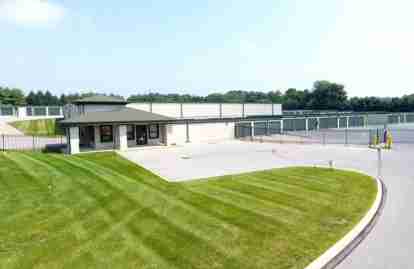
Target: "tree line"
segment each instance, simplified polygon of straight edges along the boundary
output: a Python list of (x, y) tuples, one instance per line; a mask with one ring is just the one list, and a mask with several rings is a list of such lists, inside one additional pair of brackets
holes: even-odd
[[(170, 103), (174, 102), (185, 103), (195, 102), (196, 103), (282, 103), (285, 110), (327, 110), (354, 111), (358, 112), (365, 111), (409, 112), (414, 111), (414, 94), (397, 97), (356, 97), (348, 98), (344, 85), (327, 81), (316, 81), (311, 89), (300, 90), (293, 88), (289, 88), (283, 93), (280, 91), (270, 91), (266, 92), (258, 91), (244, 91), (238, 90), (228, 91), (224, 93), (213, 93), (206, 96), (201, 96), (185, 94), (163, 94), (159, 93), (137, 94), (132, 95), (127, 98), (127, 102), (151, 102)], [(7, 105), (28, 105), (32, 106), (53, 105), (64, 105), (72, 102), (78, 99), (99, 94), (101, 94), (93, 91), (87, 93), (63, 94), (59, 96), (53, 94), (49, 91), (32, 91), (25, 95), (21, 89), (0, 87), (0, 104)], [(108, 94), (111, 96), (120, 96), (115, 94)]]
[[(76, 100), (87, 97), (98, 95), (107, 95), (101, 93), (90, 91), (91, 92), (81, 93), (68, 94), (54, 95), (49, 90), (43, 91), (30, 91), (26, 96), (21, 89), (16, 88), (0, 87), (0, 105), (5, 105), (20, 106), (24, 105), (31, 106), (62, 106), (70, 103)], [(120, 97), (119, 95), (113, 94), (108, 94), (111, 96), (115, 96)]]

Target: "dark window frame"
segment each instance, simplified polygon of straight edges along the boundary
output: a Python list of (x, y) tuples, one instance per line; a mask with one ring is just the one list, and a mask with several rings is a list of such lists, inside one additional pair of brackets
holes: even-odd
[[(149, 140), (150, 139), (158, 139), (159, 137), (159, 124), (150, 124), (152, 125), (148, 125)], [(156, 135), (153, 135), (155, 132), (154, 132), (150, 129), (155, 126), (156, 127)]]
[[(127, 125), (127, 140), (135, 140), (135, 125)], [(128, 128), (132, 128), (131, 132), (132, 131), (131, 133), (129, 129), (128, 131)]]
[[(114, 142), (114, 136), (113, 138), (114, 133), (113, 130), (113, 126), (111, 125), (100, 125), (100, 141), (101, 143), (105, 143)], [(108, 134), (103, 134), (103, 129), (109, 127), (110, 129), (110, 135)]]

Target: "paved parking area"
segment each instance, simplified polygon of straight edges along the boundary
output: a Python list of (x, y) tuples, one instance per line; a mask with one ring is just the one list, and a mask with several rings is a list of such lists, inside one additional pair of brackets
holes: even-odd
[[(145, 167), (169, 181), (179, 181), (204, 178), (267, 169), (292, 165), (328, 165), (329, 160), (336, 162), (342, 159), (351, 159), (363, 156), (372, 163), (376, 157), (375, 152), (364, 147), (348, 148), (341, 146), (303, 145), (285, 145), (269, 143), (256, 143), (237, 141), (228, 141), (214, 144), (190, 144), (180, 147), (149, 149), (139, 149), (121, 152), (124, 157)], [(354, 161), (359, 162), (359, 158)]]
[[(294, 145), (266, 143), (256, 143), (236, 141), (229, 141), (216, 144), (191, 144), (181, 147), (154, 149), (141, 149), (120, 153), (125, 157), (172, 181), (186, 180), (275, 168), (279, 167), (297, 165), (327, 165), (329, 160), (333, 160), (335, 167), (357, 169), (373, 176), (377, 175), (377, 151), (362, 147), (351, 147), (328, 145)], [(388, 190), (387, 201), (381, 218), (370, 234), (338, 268), (414, 268), (414, 262), (411, 258), (414, 248), (414, 214), (412, 214), (414, 206), (414, 145), (408, 145), (399, 144), (391, 151), (383, 153), (383, 161), (382, 178)]]

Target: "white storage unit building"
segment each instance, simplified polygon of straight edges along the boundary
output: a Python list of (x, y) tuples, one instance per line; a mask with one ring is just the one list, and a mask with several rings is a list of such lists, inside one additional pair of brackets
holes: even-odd
[(174, 145), (224, 140), (235, 138), (235, 123), (248, 117), (278, 116), (282, 114), (281, 104), (209, 104), (188, 103), (183, 104), (171, 103), (136, 103), (128, 104), (124, 101), (116, 98), (99, 96), (95, 98), (91, 97), (77, 101), (70, 108), (70, 112), (61, 123), (66, 130), (69, 153), (73, 154), (85, 150), (117, 149), (124, 150), (133, 147), (149, 145)]

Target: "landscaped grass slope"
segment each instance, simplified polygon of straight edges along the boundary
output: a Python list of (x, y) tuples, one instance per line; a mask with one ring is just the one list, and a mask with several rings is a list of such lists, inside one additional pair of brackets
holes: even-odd
[(37, 153), (1, 153), (0, 158), (0, 262), (1, 268), (303, 268), (341, 237), (361, 218), (371, 205), (376, 195), (376, 186), (372, 178), (356, 173), (316, 168), (288, 168), (182, 183), (167, 183), (151, 173), (112, 153), (91, 154), (76, 156), (52, 155)]
[(26, 135), (45, 136), (52, 136), (61, 135), (64, 133), (57, 127), (55, 119), (40, 119), (38, 120), (34, 120), (18, 121), (10, 123), (13, 126), (21, 131)]

